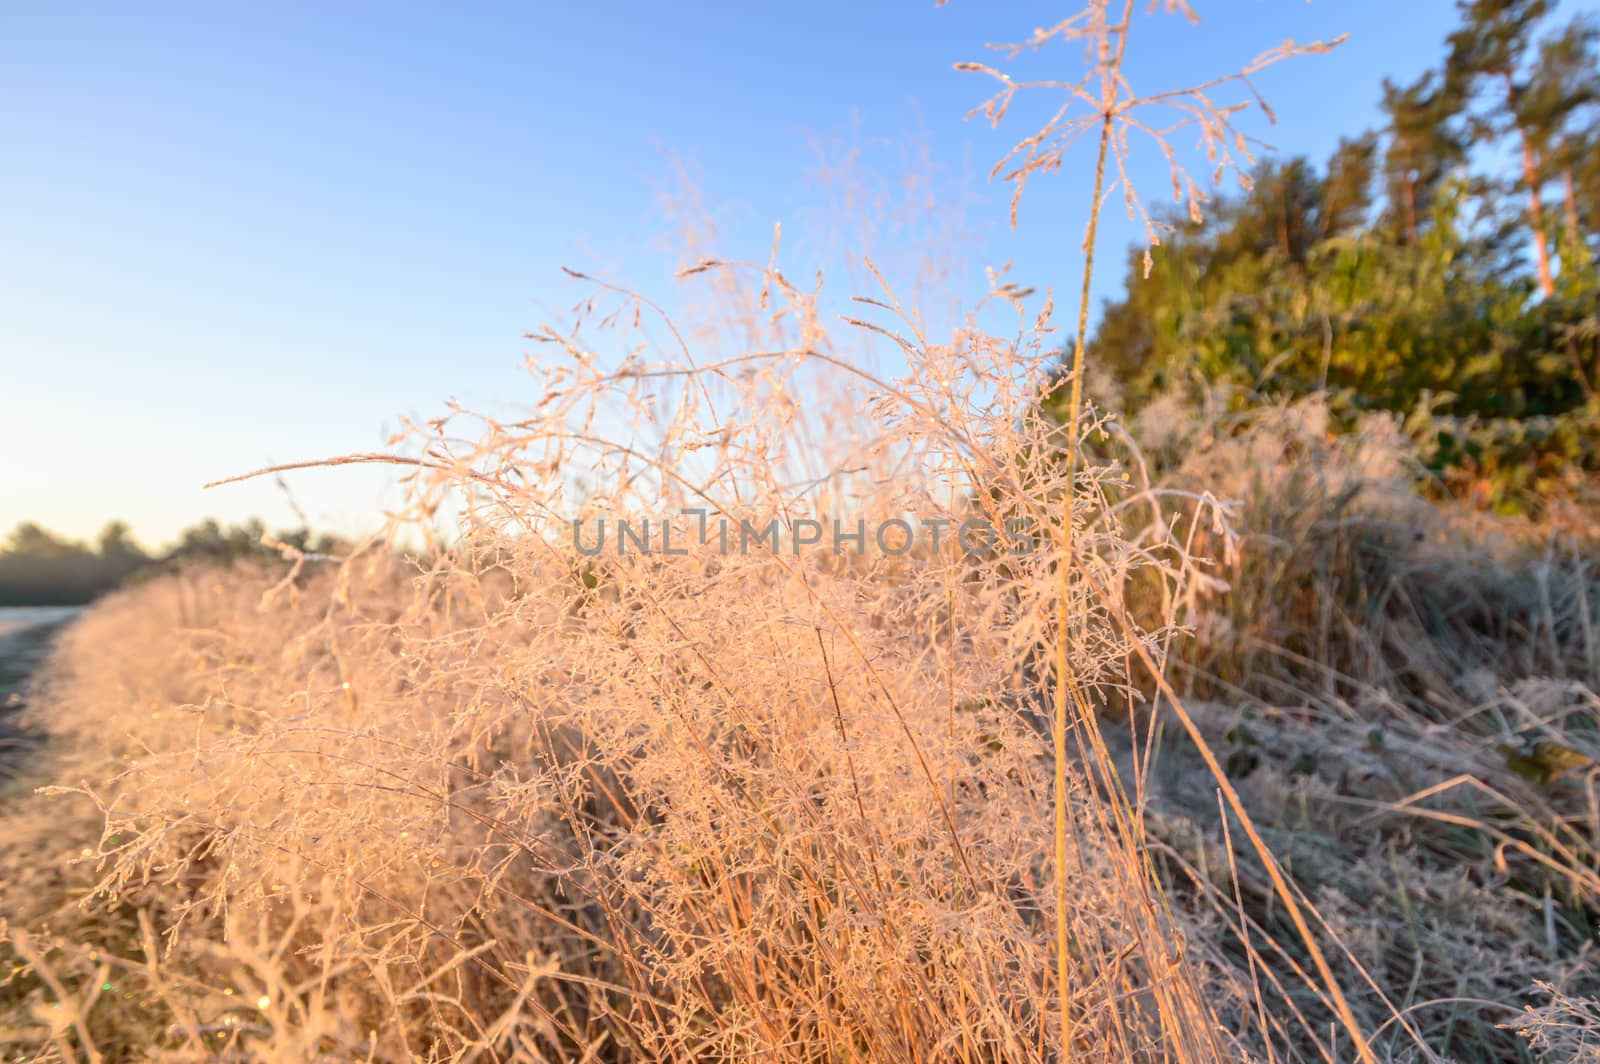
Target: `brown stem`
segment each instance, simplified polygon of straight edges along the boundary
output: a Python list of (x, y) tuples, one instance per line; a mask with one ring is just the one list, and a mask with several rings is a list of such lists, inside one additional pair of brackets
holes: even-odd
[(1062, 1058), (1069, 1058), (1070, 1032), (1069, 999), (1067, 989), (1069, 962), (1067, 922), (1067, 824), (1066, 743), (1069, 690), (1075, 686), (1070, 667), (1070, 648), (1068, 632), (1069, 584), (1074, 564), (1073, 506), (1080, 430), (1085, 339), (1096, 234), (1107, 152), (1111, 135), (1112, 117), (1108, 106), (1100, 133), (1091, 212), (1084, 244), (1085, 259), (1072, 361), (1069, 406), (1069, 430), (1066, 443), (1068, 476), (1063, 529), (1065, 549), (1061, 560), (1062, 580), (1057, 609), (1057, 681), (1055, 685), (1052, 730), (1054, 773), (1054, 835), (1057, 980), (1062, 1035)]
[[(1529, 205), (1529, 221), (1535, 248), (1537, 275), (1541, 294), (1547, 297), (1553, 294), (1554, 290), (1547, 237), (1543, 228), (1543, 215), (1538, 168), (1534, 150), (1526, 129), (1519, 122), (1516, 127), (1520, 138), (1524, 180), (1528, 187)], [(1514, 86), (1511, 71), (1505, 70), (1507, 108), (1514, 114)]]
[(1582, 238), (1576, 202), (1575, 185), (1571, 167), (1569, 166), (1563, 169), (1563, 184), (1564, 216), (1569, 240), (1575, 251), (1582, 248)]
[(1415, 182), (1408, 170), (1404, 184), (1405, 198), (1404, 202), (1407, 238), (1408, 245), (1415, 245), (1418, 240), (1418, 224), (1416, 204)]

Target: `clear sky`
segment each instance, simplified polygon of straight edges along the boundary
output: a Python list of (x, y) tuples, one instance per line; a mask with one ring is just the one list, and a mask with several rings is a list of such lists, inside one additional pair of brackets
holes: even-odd
[[(294, 523), (270, 482), (201, 492), (202, 482), (264, 464), (377, 448), (401, 414), (434, 416), (448, 397), (503, 410), (534, 401), (516, 367), (533, 347), (521, 335), (576, 298), (559, 265), (604, 272), (672, 305), (677, 289), (656, 194), (667, 148), (693, 163), (707, 198), (721, 205), (731, 253), (764, 259), (773, 221), (802, 234), (819, 220), (810, 138), (861, 139), (891, 169), (900, 145), (920, 137), (950, 187), (970, 171), (968, 286), (984, 265), (1013, 260), (1018, 281), (1072, 289), (1089, 161), (1032, 190), (1017, 233), (1004, 225), (1008, 188), (985, 180), (989, 164), (1025, 129), (962, 120), (990, 83), (950, 67), (1066, 14), (1065, 3), (916, 0), (593, 4), (89, 4), (3, 0), (0, 21), (0, 532), (25, 518), (79, 537), (120, 516), (153, 545), (200, 516)], [(1194, 0), (1202, 27), (1159, 15), (1140, 22), (1128, 44), (1130, 76), (1142, 91), (1176, 87), (1232, 70), (1281, 40), (1351, 36), (1334, 54), (1298, 60), (1256, 79), (1280, 120), (1247, 127), (1285, 151), (1324, 156), (1340, 137), (1374, 122), (1382, 75), (1410, 78), (1437, 59), (1455, 11), (1446, 0)], [(296, 474), (291, 487), (314, 521), (348, 533), (373, 525), (387, 494), (374, 470)], [(1133, 228), (1110, 211), (1100, 296), (1114, 293)], [(1081, 56), (1058, 46), (1030, 67), (1072, 75)]]

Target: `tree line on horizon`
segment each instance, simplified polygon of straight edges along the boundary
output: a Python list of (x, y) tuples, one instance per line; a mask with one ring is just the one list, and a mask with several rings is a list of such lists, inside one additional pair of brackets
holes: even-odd
[(1344, 138), (1323, 166), (1299, 156), (1259, 163), (1243, 191), (1214, 204), (1203, 222), (1173, 214), (1148, 271), (1142, 248), (1129, 255), (1125, 295), (1109, 303), (1088, 345), (1091, 363), (1110, 369), (1121, 406), (1131, 412), (1163, 395), (1216, 405), (1219, 396), (1238, 407), (1322, 393), (1347, 429), (1364, 410), (1399, 414), (1440, 483), (1476, 486), (1501, 508), (1521, 509), (1600, 470), (1600, 24), (1588, 13), (1554, 25), (1548, 0), (1463, 0), (1439, 62), (1411, 83), (1383, 82), (1382, 125)]
[[(123, 521), (110, 521), (91, 543), (74, 541), (31, 522), (19, 523), (0, 545), (0, 606), (40, 606), (83, 605), (145, 573), (196, 560), (222, 561), (274, 552), (262, 542), (267, 530), (262, 520), (252, 519), (225, 527), (214, 519), (205, 519), (182, 530), (172, 545), (157, 551), (146, 550), (133, 536), (130, 527)], [(273, 540), (307, 552), (332, 553), (339, 545), (334, 537), (302, 528), (275, 533)]]

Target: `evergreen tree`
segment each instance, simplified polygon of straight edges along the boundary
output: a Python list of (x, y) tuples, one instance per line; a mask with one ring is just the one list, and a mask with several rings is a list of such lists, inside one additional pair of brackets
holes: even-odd
[(1579, 207), (1579, 175), (1586, 166), (1586, 157), (1592, 149), (1597, 118), (1595, 105), (1600, 101), (1600, 57), (1596, 53), (1600, 27), (1592, 18), (1578, 16), (1558, 33), (1545, 38), (1540, 44), (1537, 63), (1533, 67), (1522, 92), (1521, 108), (1535, 154), (1546, 163), (1548, 173), (1561, 183), (1563, 241), (1573, 254), (1591, 254), (1586, 239), (1594, 234), (1594, 217), (1585, 218)]
[[(1593, 258), (1600, 211), (1600, 27), (1582, 17), (1541, 38), (1544, 0), (1471, 0), (1459, 4), (1462, 24), (1449, 38), (1445, 64), (1407, 85), (1384, 82), (1385, 128), (1341, 141), (1322, 174), (1303, 158), (1259, 165), (1247, 192), (1218, 202), (1203, 225), (1171, 216), (1171, 232), (1146, 279), (1141, 248), (1129, 254), (1126, 296), (1107, 306), (1090, 344), (1092, 361), (1113, 371), (1127, 413), (1163, 395), (1237, 405), (1322, 392), (1340, 425), (1356, 425), (1363, 411), (1386, 410), (1402, 416), (1443, 483), (1463, 485), (1503, 506), (1532, 506), (1600, 469), (1600, 280)], [(1518, 149), (1514, 173), (1503, 172), (1500, 153), (1469, 150), (1474, 141), (1496, 144), (1507, 139)], [(1562, 190), (1559, 217), (1547, 217), (1544, 194), (1559, 180)], [(1560, 278), (1553, 275), (1547, 225), (1560, 240)], [(1526, 194), (1525, 205), (1507, 214), (1501, 189)], [(1532, 233), (1534, 267), (1513, 249), (1526, 247)]]
[(1478, 139), (1491, 140), (1512, 135), (1520, 152), (1521, 167), (1520, 186), (1527, 196), (1527, 225), (1535, 251), (1535, 263), (1540, 291), (1547, 297), (1555, 291), (1545, 224), (1542, 190), (1546, 177), (1538, 143), (1538, 122), (1522, 72), (1533, 32), (1548, 9), (1548, 0), (1459, 0), (1462, 24), (1450, 37), (1445, 82), (1460, 97), (1473, 97), (1487, 86), (1488, 105), (1472, 111), (1469, 126)]
[(1319, 237), (1327, 238), (1362, 229), (1370, 218), (1373, 186), (1377, 164), (1378, 137), (1373, 132), (1367, 132), (1356, 138), (1343, 138), (1328, 163), (1320, 214)]
[(1451, 172), (1465, 162), (1464, 138), (1456, 127), (1463, 100), (1457, 87), (1429, 72), (1404, 88), (1384, 79), (1382, 108), (1387, 117), (1387, 146), (1383, 161), (1389, 212), (1389, 227), (1397, 242), (1415, 246), (1420, 241), (1422, 228), (1431, 215), (1435, 193)]

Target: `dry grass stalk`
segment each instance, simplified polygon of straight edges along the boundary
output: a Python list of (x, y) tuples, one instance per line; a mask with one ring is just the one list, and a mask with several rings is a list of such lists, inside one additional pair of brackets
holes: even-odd
[[(1150, 246), (1159, 244), (1159, 235), (1128, 177), (1129, 136), (1135, 132), (1146, 135), (1166, 159), (1175, 200), (1187, 202), (1190, 215), (1198, 221), (1205, 197), (1167, 138), (1188, 126), (1198, 130), (1206, 157), (1214, 166), (1213, 182), (1230, 168), (1248, 183), (1240, 162), (1254, 162), (1246, 137), (1233, 124), (1245, 103), (1219, 107), (1209, 98), (1214, 89), (1235, 83), (1246, 87), (1270, 118), (1272, 113), (1251, 85), (1249, 76), (1283, 59), (1326, 51), (1340, 41), (1296, 46), (1290, 41), (1258, 57), (1240, 71), (1197, 86), (1140, 96), (1123, 75), (1125, 51), (1133, 25), (1134, 0), (1123, 0), (1119, 17), (1112, 21), (1112, 0), (1098, 0), (1049, 28), (1037, 30), (1026, 43), (993, 46), (1011, 56), (1055, 42), (1083, 44), (1087, 69), (1079, 81), (1016, 82), (991, 66), (961, 63), (958, 68), (986, 73), (1003, 85), (981, 108), (986, 118), (998, 125), (1020, 90), (1045, 89), (1066, 94), (1066, 101), (1039, 130), (1014, 146), (994, 167), (1013, 182), (1012, 224), (1023, 189), (1032, 175), (1061, 169), (1067, 151), (1085, 134), (1097, 135), (1093, 185), (1083, 245), (1083, 268), (1069, 377), (1068, 426), (1065, 446), (1068, 474), (1077, 472), (1083, 401), (1084, 351), (1096, 238), (1109, 156), (1117, 170), (1111, 191), (1120, 188), (1129, 213), (1142, 221)], [(1199, 748), (1290, 913), (1362, 1061), (1375, 1059), (1280, 870), (1185, 709), (1166, 684), (1163, 666), (1139, 646), (1140, 659)], [(1104, 757), (1093, 714), (1076, 687), (1066, 635), (1067, 617), (1059, 616), (1056, 625), (1062, 634), (1056, 656), (1053, 737), (1058, 799), (1055, 820), (1058, 911), (1065, 912), (1067, 830), (1065, 800), (1069, 705), (1077, 709), (1079, 730), (1090, 733), (1096, 759)], [(1060, 526), (1067, 568), (1076, 564), (1071, 492)], [(1064, 930), (1058, 933), (1059, 983), (1064, 986), (1069, 945)], [(1162, 127), (1145, 118), (1143, 111), (1177, 110), (1178, 120)], [(1196, 18), (1184, 0), (1170, 0), (1166, 10)], [(1126, 636), (1135, 632), (1114, 604), (1111, 613)], [(1092, 585), (1105, 602), (1114, 603), (1115, 590)], [(1067, 1023), (1067, 1006), (1063, 998), (1063, 1023)], [(1065, 610), (1065, 594), (1057, 602)]]

